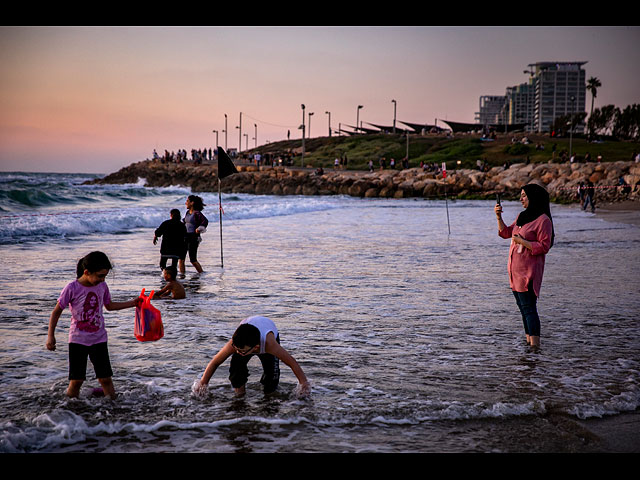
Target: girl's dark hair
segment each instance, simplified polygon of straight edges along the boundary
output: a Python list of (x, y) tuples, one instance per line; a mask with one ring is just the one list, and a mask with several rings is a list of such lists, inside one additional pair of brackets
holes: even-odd
[(260, 340), (260, 332), (256, 326), (245, 323), (238, 327), (233, 335), (232, 340), (232, 344), (236, 347), (240, 348), (247, 347), (253, 347), (259, 344)]
[(77, 278), (80, 278), (86, 270), (92, 273), (105, 269), (110, 270), (113, 268), (111, 263), (107, 255), (99, 251), (95, 251), (86, 255), (86, 256), (79, 260), (76, 271), (77, 275)]
[(528, 207), (523, 211), (519, 215), (516, 222), (517, 226), (522, 226), (536, 219), (543, 214), (547, 215), (551, 221), (552, 227), (551, 244), (549, 245), (553, 246), (555, 236), (553, 226), (553, 220), (550, 211), (550, 199), (547, 190), (542, 186), (535, 183), (530, 183), (521, 188), (526, 192), (529, 203)]
[(190, 195), (189, 194), (188, 199), (194, 203), (193, 208), (193, 209), (197, 211), (201, 211), (204, 209), (205, 205), (202, 198), (196, 195)]

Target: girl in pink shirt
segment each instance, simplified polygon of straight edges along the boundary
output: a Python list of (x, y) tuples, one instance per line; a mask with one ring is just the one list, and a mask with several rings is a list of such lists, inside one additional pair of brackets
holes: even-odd
[(77, 279), (65, 286), (50, 317), (46, 346), (48, 350), (56, 351), (55, 329), (63, 310), (69, 306), (71, 313), (71, 324), (69, 330), (69, 385), (67, 391), (68, 397), (77, 397), (86, 376), (87, 357), (91, 360), (104, 395), (114, 399), (115, 391), (111, 377), (112, 373), (107, 346), (107, 334), (102, 311), (103, 307), (110, 311), (133, 307), (142, 301), (139, 297), (125, 302), (112, 302), (105, 278), (112, 266), (108, 258), (103, 252), (95, 251), (85, 256), (77, 264)]
[(508, 261), (508, 273), (511, 288), (522, 316), (527, 343), (538, 348), (540, 344), (540, 323), (536, 305), (540, 292), (544, 268), (545, 256), (553, 244), (554, 238), (554, 232), (549, 203), (549, 195), (545, 188), (537, 184), (532, 183), (524, 186), (521, 192), (520, 200), (525, 210), (520, 213), (515, 221), (509, 227), (502, 221), (502, 208), (500, 204), (495, 205), (499, 236), (503, 238), (511, 238), (511, 243)]

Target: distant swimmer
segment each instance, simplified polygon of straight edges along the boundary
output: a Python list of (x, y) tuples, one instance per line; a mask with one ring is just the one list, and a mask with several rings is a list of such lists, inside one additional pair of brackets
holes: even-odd
[(199, 392), (205, 391), (208, 384), (215, 371), (231, 355), (229, 379), (237, 395), (245, 395), (245, 387), (249, 374), (247, 365), (252, 355), (257, 355), (262, 364), (263, 374), (260, 381), (266, 394), (274, 392), (279, 384), (280, 371), (279, 366), (280, 359), (293, 371), (299, 382), (298, 391), (299, 395), (306, 395), (310, 393), (311, 387), (302, 369), (296, 360), (280, 345), (279, 332), (273, 321), (263, 316), (252, 316), (242, 321), (231, 338), (218, 352), (209, 363), (201, 379), (195, 389)]
[(182, 299), (186, 298), (185, 290), (182, 284), (176, 280), (177, 274), (177, 268), (170, 266), (163, 269), (163, 275), (164, 279), (167, 283), (162, 289), (157, 292), (156, 298), (163, 298)]

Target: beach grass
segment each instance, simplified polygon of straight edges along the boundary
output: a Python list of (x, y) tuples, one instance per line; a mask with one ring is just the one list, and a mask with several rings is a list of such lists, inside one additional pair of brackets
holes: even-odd
[[(558, 162), (564, 152), (575, 154), (581, 162), (588, 152), (594, 162), (600, 155), (603, 162), (630, 161), (635, 153), (640, 152), (640, 142), (620, 141), (609, 139), (598, 142), (590, 142), (582, 136), (553, 138), (546, 134), (498, 134), (495, 139), (486, 142), (480, 135), (460, 134), (449, 136), (441, 134), (409, 135), (408, 143), (406, 135), (378, 134), (347, 136), (318, 137), (305, 140), (304, 166), (332, 168), (335, 158), (348, 157), (347, 169), (366, 170), (371, 158), (375, 169), (379, 168), (379, 159), (385, 156), (388, 167), (390, 158), (395, 158), (397, 169), (408, 152), (409, 167), (418, 167), (421, 162), (441, 164), (446, 161), (448, 168), (475, 168), (479, 159), (490, 167), (501, 166), (506, 162), (515, 163), (529, 162), (534, 163)], [(255, 152), (276, 154), (288, 152), (294, 152), (294, 165), (300, 165), (301, 139), (269, 143), (242, 153), (252, 156)], [(529, 144), (513, 143), (513, 139), (519, 140), (525, 136), (529, 138)]]

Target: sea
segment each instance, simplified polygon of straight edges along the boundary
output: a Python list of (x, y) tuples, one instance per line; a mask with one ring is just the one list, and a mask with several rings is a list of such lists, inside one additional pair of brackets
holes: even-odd
[[(640, 406), (640, 227), (605, 220), (574, 205), (551, 205), (557, 240), (547, 255), (539, 306), (542, 328), (540, 350), (526, 345), (521, 319), (506, 276), (509, 241), (498, 237), (493, 201), (448, 199), (368, 199), (345, 196), (279, 196), (236, 194), (201, 193), (210, 223), (197, 253), (205, 272), (198, 274), (189, 261), (183, 278), (186, 300), (152, 300), (161, 313), (165, 336), (156, 342), (139, 342), (134, 335), (134, 309), (105, 312), (117, 399), (94, 396), (98, 384), (90, 364), (79, 398), (67, 398), (69, 311), (64, 311), (56, 329), (57, 351), (45, 349), (49, 317), (64, 286), (75, 278), (76, 261), (92, 250), (105, 251), (114, 265), (106, 279), (114, 301), (125, 301), (162, 288), (159, 246), (153, 244), (154, 231), (176, 207), (184, 214), (189, 187), (148, 188), (143, 178), (133, 185), (84, 185), (100, 175), (4, 172), (0, 176), (0, 453), (507, 453), (600, 451), (602, 445), (583, 425), (590, 419), (620, 416)], [(300, 395), (294, 373), (282, 363), (279, 390), (269, 396), (262, 392), (260, 361), (252, 358), (246, 396), (236, 397), (228, 379), (228, 361), (217, 370), (205, 393), (193, 389), (208, 363), (245, 317), (264, 314), (278, 325), (281, 344), (299, 363), (313, 386), (310, 395)], [(503, 201), (505, 222), (510, 223), (523, 208), (518, 202)]]

